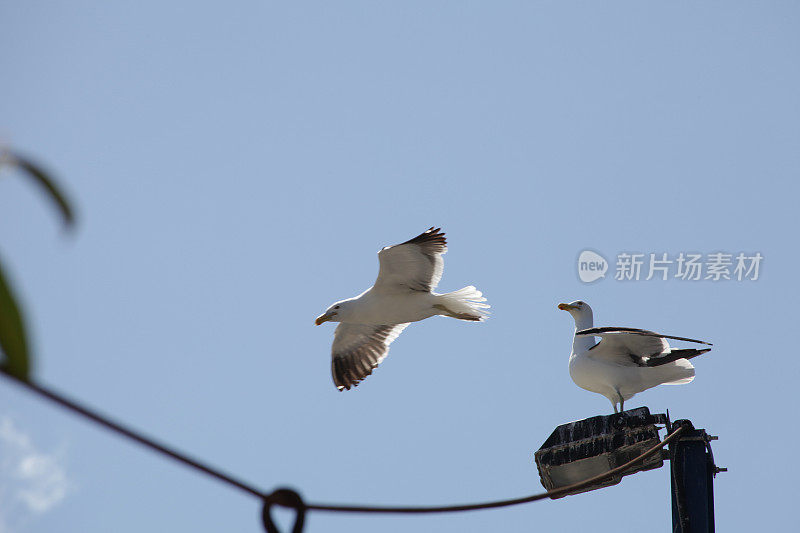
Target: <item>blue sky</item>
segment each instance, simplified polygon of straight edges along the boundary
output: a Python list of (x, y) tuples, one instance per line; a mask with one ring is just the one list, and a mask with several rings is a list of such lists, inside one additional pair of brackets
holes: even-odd
[[(719, 531), (791, 530), (798, 467), (780, 459), (800, 435), (791, 418), (800, 364), (784, 339), (795, 328), (800, 258), (796, 237), (800, 130), (800, 7), (791, 2), (616, 2), (254, 2), (7, 2), (0, 6), (0, 140), (43, 161), (61, 180), (78, 210), (77, 232), (64, 236), (52, 211), (30, 183), (6, 170), (0, 183), (0, 255), (24, 304), (35, 350), (36, 378), (262, 487), (293, 486), (309, 501), (391, 504), (445, 504), (521, 496), (542, 490), (531, 457), (557, 424), (611, 411), (607, 399), (576, 387), (566, 373), (573, 321), (555, 305), (580, 298), (593, 305), (597, 325), (628, 325), (712, 341), (715, 349), (696, 361), (697, 379), (689, 385), (651, 389), (627, 403), (687, 419), (721, 438), (713, 445), (717, 463), (730, 469), (715, 482), (717, 527)], [(0, 532), (260, 531), (258, 501), (135, 446), (4, 382), (0, 386)], [(313, 319), (335, 300), (355, 295), (374, 282), (379, 248), (408, 239), (434, 224), (448, 232), (442, 292), (474, 284), (489, 298), (494, 316), (482, 325), (435, 317), (407, 328), (376, 373), (353, 391), (337, 393), (329, 374), (332, 326), (313, 327)], [(514, 508), (449, 516), (385, 517), (312, 514), (306, 531), (627, 531), (669, 528), (669, 471), (662, 469), (634, 476), (607, 490)], [(616, 253), (759, 252), (764, 256), (758, 281), (578, 281), (575, 258), (587, 247), (614, 261)], [(32, 456), (42, 468), (25, 477), (17, 467)], [(35, 505), (20, 495), (35, 489), (48, 505)]]

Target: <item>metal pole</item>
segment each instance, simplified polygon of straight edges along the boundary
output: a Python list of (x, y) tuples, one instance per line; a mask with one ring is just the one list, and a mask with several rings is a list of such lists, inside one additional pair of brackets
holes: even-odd
[(714, 464), (709, 442), (713, 439), (702, 429), (696, 430), (689, 420), (678, 420), (672, 424), (672, 430), (677, 426), (687, 427), (678, 439), (669, 445), (672, 498), (673, 533), (711, 533), (715, 532), (714, 519), (713, 478), (718, 470)]

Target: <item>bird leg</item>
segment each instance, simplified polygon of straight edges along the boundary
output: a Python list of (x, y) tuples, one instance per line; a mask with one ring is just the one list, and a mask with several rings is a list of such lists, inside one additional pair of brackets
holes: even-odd
[(623, 412), (624, 410), (624, 399), (620, 392), (618, 390), (616, 391), (619, 398), (620, 410), (619, 412)]
[(466, 313), (459, 313), (452, 311), (443, 305), (439, 304), (434, 304), (432, 308), (442, 311), (444, 315), (454, 318), (462, 320), (473, 321), (480, 321), (481, 317), (473, 315)]

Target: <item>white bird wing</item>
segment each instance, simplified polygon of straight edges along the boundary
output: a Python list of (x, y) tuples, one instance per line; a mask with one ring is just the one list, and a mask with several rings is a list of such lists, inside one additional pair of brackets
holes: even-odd
[(640, 366), (651, 367), (663, 365), (681, 359), (688, 359), (709, 351), (711, 349), (683, 349), (679, 350), (671, 349), (666, 339), (672, 339), (709, 345), (712, 343), (693, 339), (660, 334), (652, 331), (633, 328), (615, 327), (604, 327), (587, 329), (576, 332), (575, 336), (599, 336), (602, 340), (587, 351), (587, 355), (591, 358), (624, 366)]
[(378, 366), (388, 354), (389, 346), (409, 324), (405, 323), (392, 325), (375, 325), (344, 323), (340, 323), (336, 329), (332, 349), (332, 374), (334, 383), (339, 390), (348, 389), (356, 386)]
[(443, 274), (443, 260), (442, 256), (447, 250), (445, 235), (440, 229), (432, 227), (418, 236), (401, 244), (383, 248), (378, 254), (380, 265), (379, 273), (373, 288), (376, 293), (392, 293), (410, 291), (432, 291), (438, 284)]

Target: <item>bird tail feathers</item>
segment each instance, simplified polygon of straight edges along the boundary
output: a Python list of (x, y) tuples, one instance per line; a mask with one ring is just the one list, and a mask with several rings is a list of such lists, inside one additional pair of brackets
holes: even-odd
[(663, 381), (664, 384), (673, 385), (685, 384), (694, 380), (695, 374), (694, 366), (686, 359), (679, 359), (671, 363), (658, 367), (659, 369), (663, 368), (667, 375), (663, 375), (664, 379), (668, 379), (670, 381)]
[(490, 306), (486, 301), (481, 292), (473, 286), (468, 286), (458, 290), (444, 294), (438, 295), (438, 302), (433, 306), (441, 311), (442, 315), (451, 317), (462, 320), (473, 321), (482, 321), (489, 317), (489, 313), (487, 310)]

